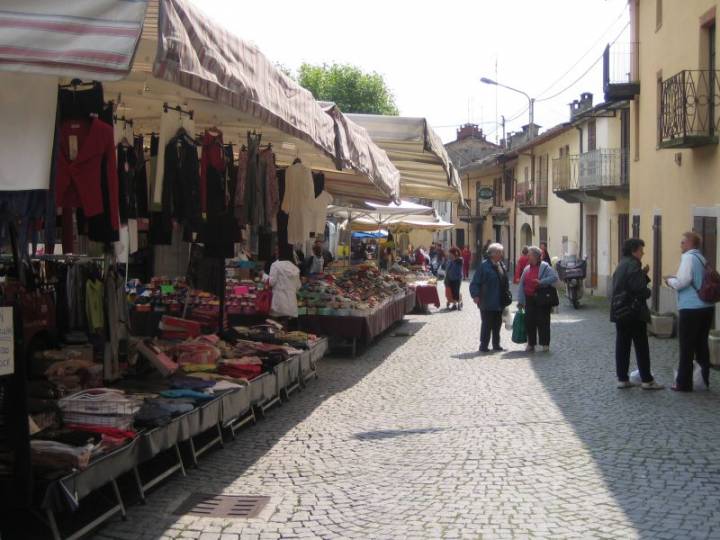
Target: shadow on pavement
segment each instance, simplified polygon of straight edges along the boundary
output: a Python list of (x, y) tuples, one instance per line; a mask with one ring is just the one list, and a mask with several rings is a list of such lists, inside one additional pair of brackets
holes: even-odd
[[(668, 390), (651, 392), (639, 389), (621, 390), (615, 389), (614, 328), (607, 319), (607, 304), (594, 299), (578, 311), (562, 306), (560, 315), (553, 315), (553, 319), (582, 319), (575, 324), (552, 324), (552, 353), (544, 356), (544, 361), (531, 363), (535, 374), (592, 457), (595, 467), (602, 475), (607, 491), (625, 514), (627, 522), (637, 530), (638, 537), (645, 539), (690, 537), (680, 531), (690, 532), (704, 538), (720, 537), (720, 493), (718, 489), (720, 474), (720, 432), (718, 418), (720, 395), (716, 392), (696, 392), (692, 394), (677, 394)], [(661, 340), (650, 338), (652, 369), (657, 380), (670, 386), (678, 352), (676, 340)], [(633, 352), (630, 370), (637, 369)]]
[(418, 429), (398, 430), (390, 430), (374, 431), (354, 434), (354, 438), (360, 440), (381, 440), (414, 435), (431, 434), (445, 431), (449, 428), (422, 428)]

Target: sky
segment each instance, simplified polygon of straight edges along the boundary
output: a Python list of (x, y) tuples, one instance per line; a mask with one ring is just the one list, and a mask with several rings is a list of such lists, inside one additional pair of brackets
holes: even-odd
[(467, 122), (478, 123), (492, 141), (502, 132), (498, 127), (500, 114), (511, 120), (506, 125), (507, 131), (517, 131), (528, 122), (527, 98), (513, 92), (480, 83), (480, 77), (487, 77), (521, 90), (538, 100), (535, 107), (535, 121), (546, 129), (569, 119), (569, 103), (586, 91), (593, 92), (596, 104), (602, 101), (602, 60), (598, 61), (606, 44), (617, 38), (627, 41), (627, 0), (368, 0), (351, 2), (346, 0), (275, 0), (271, 2), (247, 2), (235, 0), (192, 0), (201, 10), (241, 38), (255, 43), (270, 60), (295, 70), (302, 63), (351, 63), (367, 71), (374, 71), (383, 75), (403, 116), (425, 117), (446, 143), (455, 139), (456, 128)]

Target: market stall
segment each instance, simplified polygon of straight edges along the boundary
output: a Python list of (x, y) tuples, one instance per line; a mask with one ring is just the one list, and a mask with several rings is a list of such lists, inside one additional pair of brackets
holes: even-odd
[[(386, 203), (398, 199), (398, 171), (363, 130), (336, 110), (327, 110), (276, 68), (258, 50), (213, 24), (186, 0), (74, 3), (35, 2), (30, 10), (23, 1), (6, 2), (0, 15), (0, 70), (4, 71), (0, 107), (7, 120), (17, 118), (25, 130), (6, 130), (2, 146), (7, 166), (0, 177), (0, 194), (11, 213), (2, 223), (15, 230), (2, 293), (9, 306), (3, 336), (14, 336), (16, 345), (0, 370), (0, 489), (9, 505), (43, 511), (54, 538), (65, 536), (56, 516), (76, 509), (88, 495), (109, 484), (114, 495), (111, 507), (70, 536), (81, 536), (112, 516), (127, 511), (117, 478), (132, 474), (141, 499), (160, 482), (197, 464), (202, 455), (317, 376), (317, 365), (327, 349), (327, 339), (265, 323), (268, 292), (257, 274), (278, 247), (301, 246), (324, 234), (327, 206), (333, 197)], [(168, 454), (171, 465), (157, 474), (145, 466)], [(34, 148), (33, 160), (12, 159), (28, 148)], [(68, 30), (67, 19), (81, 21)]]

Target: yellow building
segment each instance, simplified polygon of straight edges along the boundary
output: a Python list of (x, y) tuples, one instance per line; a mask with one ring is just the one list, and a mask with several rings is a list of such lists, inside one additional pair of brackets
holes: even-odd
[(676, 273), (680, 255), (680, 237), (683, 232), (694, 228), (704, 237), (704, 252), (714, 266), (717, 262), (717, 224), (720, 213), (720, 156), (718, 150), (718, 135), (720, 112), (720, 86), (716, 63), (716, 2), (711, 0), (630, 0), (631, 35), (627, 46), (613, 45), (608, 48), (605, 59), (604, 80), (606, 99), (633, 99), (630, 110), (630, 209), (633, 233), (646, 240), (646, 257), (652, 268), (653, 290), (653, 309), (661, 311), (675, 310), (674, 293), (662, 284), (662, 276)]

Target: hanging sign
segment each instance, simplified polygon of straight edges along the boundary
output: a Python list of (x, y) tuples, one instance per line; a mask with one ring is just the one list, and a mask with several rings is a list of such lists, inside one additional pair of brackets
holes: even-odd
[(14, 332), (13, 311), (13, 307), (0, 307), (0, 376), (11, 375), (14, 373)]
[(486, 200), (495, 198), (494, 197), (494, 189), (490, 187), (483, 187), (478, 190), (478, 198)]

